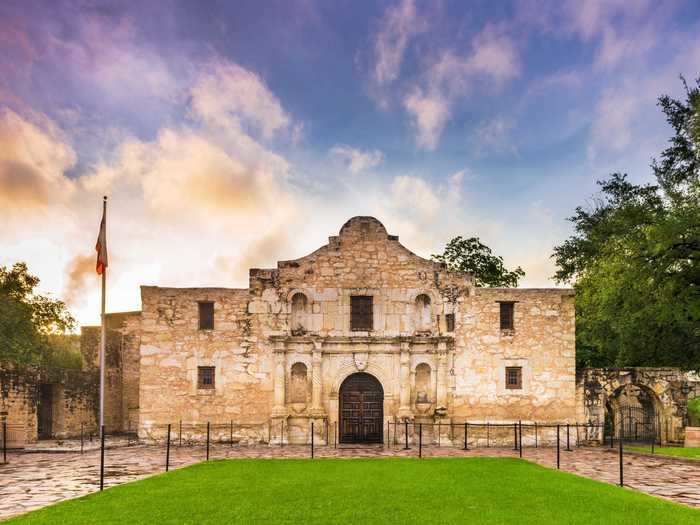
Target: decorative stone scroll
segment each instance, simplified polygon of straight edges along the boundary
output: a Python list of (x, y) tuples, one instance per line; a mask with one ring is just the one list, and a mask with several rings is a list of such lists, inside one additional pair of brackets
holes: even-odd
[(369, 352), (357, 352), (353, 354), (353, 359), (355, 366), (358, 371), (365, 371), (367, 367), (369, 358)]

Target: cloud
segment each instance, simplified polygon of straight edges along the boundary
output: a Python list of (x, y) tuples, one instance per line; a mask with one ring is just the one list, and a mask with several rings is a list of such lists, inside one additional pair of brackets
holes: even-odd
[(392, 83), (398, 77), (406, 49), (412, 39), (427, 29), (427, 24), (424, 19), (418, 15), (415, 4), (413, 0), (403, 0), (399, 3), (387, 9), (380, 22), (378, 31), (373, 40), (374, 62), (372, 73), (373, 81), (380, 87)]
[(282, 107), (281, 103), (257, 74), (229, 61), (220, 60), (211, 64), (206, 73), (201, 76), (191, 91), (191, 106), (193, 114), (208, 125), (243, 129), (247, 126), (261, 132), (264, 138), (269, 139), (277, 132), (287, 128), (291, 122), (291, 118)]
[(490, 152), (497, 153), (515, 153), (517, 149), (510, 135), (515, 126), (514, 120), (507, 116), (499, 115), (480, 124), (476, 129), (474, 135), (474, 148), (477, 155), (482, 155)]
[(95, 278), (96, 274), (95, 266), (96, 262), (96, 254), (88, 255), (76, 255), (70, 261), (66, 270), (66, 282), (63, 295), (64, 300), (67, 304), (72, 305), (79, 304), (82, 300), (87, 287), (92, 284), (89, 279)]
[(436, 92), (430, 95), (424, 93), (422, 89), (416, 88), (404, 98), (404, 106), (411, 118), (411, 122), (416, 134), (415, 140), (417, 145), (421, 148), (428, 150), (433, 150), (436, 148), (444, 128), (449, 117), (449, 110), (450, 102), (440, 93)]
[(381, 164), (384, 159), (383, 153), (377, 149), (365, 151), (345, 145), (336, 145), (330, 150), (330, 154), (346, 163), (350, 172), (354, 174), (373, 168)]
[(416, 143), (421, 149), (432, 150), (436, 149), (445, 127), (450, 118), (452, 107), (457, 100), (466, 96), (471, 86), (478, 82), (485, 82), (497, 89), (520, 73), (520, 65), (516, 48), (511, 39), (493, 26), (485, 26), (472, 40), (470, 52), (465, 56), (461, 56), (452, 50), (444, 50), (439, 57), (425, 72), (418, 86), (414, 86), (403, 99), (404, 108), (407, 112), (416, 134)]
[(391, 198), (394, 208), (410, 215), (415, 215), (423, 221), (429, 221), (433, 219), (440, 208), (440, 199), (424, 179), (414, 176), (405, 175), (394, 177), (391, 187)]
[(54, 199), (61, 199), (73, 190), (73, 183), (64, 177), (64, 172), (76, 163), (76, 155), (52, 123), (44, 117), (43, 122), (34, 123), (9, 109), (0, 109), (0, 205), (6, 211), (19, 208), (45, 207)]

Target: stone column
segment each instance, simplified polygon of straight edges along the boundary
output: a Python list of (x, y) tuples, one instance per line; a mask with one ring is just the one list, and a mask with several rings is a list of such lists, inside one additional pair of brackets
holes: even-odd
[(447, 358), (447, 347), (446, 342), (438, 342), (438, 355), (436, 395), (437, 408), (447, 408), (447, 365), (448, 367)]
[(274, 404), (272, 412), (272, 417), (282, 417), (286, 416), (285, 395), (285, 377), (286, 351), (284, 342), (280, 341), (275, 343), (274, 355), (275, 359), (274, 386)]
[(406, 341), (407, 342), (401, 342), (400, 365), (400, 396), (399, 417), (403, 418), (412, 416), (410, 404), (410, 343)]
[(322, 342), (314, 339), (313, 343), (312, 366), (312, 400), (310, 413), (314, 416), (322, 416), (324, 412), (321, 404), (322, 386)]

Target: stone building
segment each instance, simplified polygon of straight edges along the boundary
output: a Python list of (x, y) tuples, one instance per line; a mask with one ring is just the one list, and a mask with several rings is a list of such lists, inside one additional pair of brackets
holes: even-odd
[(331, 439), (328, 428), (336, 429), (340, 442), (382, 442), (388, 423), (409, 419), (418, 422), (575, 422), (576, 413), (574, 297), (570, 289), (480, 288), (470, 275), (447, 271), (444, 265), (414, 255), (372, 217), (354, 217), (325, 245), (301, 259), (279, 262), (276, 269), (251, 269), (248, 289), (143, 287), (139, 327), (132, 333), (140, 345), (138, 424), (140, 438), (162, 438), (167, 424), (181, 422), (194, 433), (201, 432), (201, 424), (209, 422), (222, 433), (233, 423), (238, 440), (252, 442), (305, 442), (313, 422), (317, 440)]
[[(98, 353), (101, 327), (84, 326), (81, 330), (79, 349), (82, 356), (82, 367), (73, 369), (44, 368), (32, 367), (19, 369), (0, 365), (0, 423), (6, 423), (8, 431), (8, 444), (11, 448), (24, 446), (40, 439), (61, 439), (78, 437), (82, 434), (97, 434), (99, 417), (99, 364)], [(139, 387), (139, 342), (140, 312), (107, 314), (107, 342), (105, 384), (105, 427), (109, 433), (135, 432), (138, 425)]]

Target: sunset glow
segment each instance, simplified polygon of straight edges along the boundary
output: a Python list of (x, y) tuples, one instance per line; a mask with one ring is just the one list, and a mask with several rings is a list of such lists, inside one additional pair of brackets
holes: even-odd
[(520, 286), (553, 286), (552, 248), (571, 232), (566, 218), (596, 190), (595, 181), (615, 171), (628, 172), (634, 182), (651, 180), (650, 153), (662, 151), (670, 131), (655, 103), (659, 94), (680, 95), (679, 74), (692, 78), (700, 69), (700, 3), (691, 1), (660, 4), (652, 1), (562, 2), (517, 1), (507, 2), (306, 2), (226, 2), (216, 8), (193, 2), (114, 2), (88, 6), (72, 2), (1, 2), (0, 16), (0, 266), (24, 260), (41, 281), (40, 289), (64, 300), (81, 324), (99, 324), (100, 280), (95, 271), (95, 246), (102, 210), (102, 195), (108, 195), (108, 312), (140, 309), (139, 285), (248, 287), (248, 268), (275, 267), (276, 261), (300, 257), (324, 244), (350, 216), (374, 215), (408, 248), (425, 257), (438, 253), (453, 236), (478, 236), (512, 267), (521, 266), (527, 273)]

